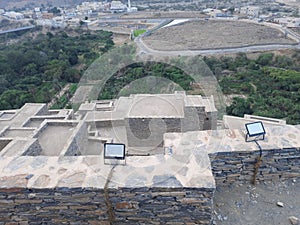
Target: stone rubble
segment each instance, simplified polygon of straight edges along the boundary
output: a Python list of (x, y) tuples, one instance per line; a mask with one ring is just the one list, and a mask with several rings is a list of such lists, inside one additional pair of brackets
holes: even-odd
[(284, 203), (279, 201), (275, 204), (280, 207), (284, 207)]
[(289, 217), (289, 220), (292, 225), (299, 225), (300, 224), (299, 220), (300, 219), (294, 216), (290, 216), (292, 217)]

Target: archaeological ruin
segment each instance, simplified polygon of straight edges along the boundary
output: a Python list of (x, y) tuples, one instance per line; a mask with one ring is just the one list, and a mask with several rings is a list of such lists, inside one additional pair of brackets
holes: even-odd
[[(261, 120), (266, 130), (266, 138), (259, 143), (262, 149), (262, 162), (255, 177), (257, 182), (269, 180), (281, 180), (300, 176), (300, 125), (289, 125), (283, 120), (246, 115), (242, 118), (227, 116), (218, 119), (213, 97), (203, 97), (199, 95), (188, 95), (184, 92), (176, 92), (172, 94), (137, 94), (111, 100), (84, 102), (76, 112), (72, 109), (49, 110), (46, 104), (27, 103), (21, 109), (0, 111), (0, 224), (11, 223), (16, 224), (128, 224), (212, 224), (214, 193), (216, 187), (233, 183), (248, 183), (253, 180), (255, 163), (260, 152), (255, 142), (245, 142), (245, 124)], [(114, 160), (105, 164), (104, 143), (123, 143), (126, 147), (126, 157), (122, 160)]]

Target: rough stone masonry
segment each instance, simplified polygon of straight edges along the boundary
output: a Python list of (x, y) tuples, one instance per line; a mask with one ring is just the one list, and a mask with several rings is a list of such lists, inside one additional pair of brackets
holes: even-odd
[[(215, 187), (219, 185), (250, 182), (253, 176), (254, 166), (259, 152), (255, 143), (245, 143), (245, 123), (257, 120), (252, 118), (236, 118), (224, 117), (224, 129), (195, 131), (173, 129), (177, 123), (172, 113), (184, 116), (184, 109), (178, 104), (176, 110), (167, 108), (164, 118), (169, 118), (169, 133), (162, 134), (161, 146), (150, 154), (139, 154), (139, 148), (133, 147), (127, 149), (126, 163), (115, 165), (106, 164), (103, 155), (103, 144), (112, 140), (127, 143), (125, 120), (129, 115), (124, 103), (113, 101), (105, 104), (100, 102), (88, 103), (76, 114), (71, 110), (47, 110), (45, 104), (27, 104), (20, 110), (0, 111), (0, 224), (202, 224), (211, 224)], [(299, 152), (300, 142), (300, 126), (287, 125), (273, 119), (259, 118), (264, 123), (267, 134), (265, 140), (260, 142), (263, 152), (261, 165), (258, 170), (257, 181), (285, 179), (300, 176)], [(149, 119), (151, 115), (141, 117), (132, 109), (130, 118)], [(201, 108), (199, 115), (207, 116)], [(185, 99), (181, 94), (177, 99)], [(134, 97), (124, 102), (134, 101)], [(198, 105), (203, 101), (199, 99)]]

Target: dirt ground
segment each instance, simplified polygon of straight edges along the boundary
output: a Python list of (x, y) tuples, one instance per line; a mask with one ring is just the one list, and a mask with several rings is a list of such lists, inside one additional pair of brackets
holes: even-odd
[(129, 35), (124, 34), (120, 34), (114, 33), (113, 38), (114, 43), (116, 46), (120, 46), (124, 44), (129, 42), (130, 40)]
[[(249, 184), (247, 185), (237, 186), (233, 185), (226, 187), (217, 187), (214, 199), (214, 224), (219, 225), (291, 225), (289, 217), (294, 216), (300, 219), (300, 178), (296, 179), (293, 179), (282, 182), (268, 182), (257, 184), (254, 186)], [(283, 207), (278, 206), (277, 202), (283, 202)]]
[(196, 21), (188, 22), (173, 26), (160, 29), (143, 39), (146, 44), (151, 48), (159, 50), (185, 50), (189, 49), (191, 50), (214, 49), (238, 47), (253, 45), (276, 44), (290, 44), (297, 43), (292, 40), (285, 38), (284, 34), (278, 30), (264, 25), (239, 21), (207, 20), (209, 21), (200, 20)]

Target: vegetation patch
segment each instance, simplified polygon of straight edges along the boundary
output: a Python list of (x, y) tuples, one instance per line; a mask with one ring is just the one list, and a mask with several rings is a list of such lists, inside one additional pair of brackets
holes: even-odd
[[(227, 114), (242, 117), (246, 114), (251, 114), (268, 117), (286, 119), (288, 124), (300, 124), (300, 51), (295, 51), (292, 56), (280, 55), (275, 55), (272, 53), (264, 53), (253, 59), (248, 58), (246, 54), (240, 53), (235, 57), (224, 57), (219, 58), (211, 57), (203, 57), (204, 61), (214, 73), (221, 87), (223, 94), (227, 96), (234, 96), (226, 108)], [(157, 83), (155, 91), (163, 81), (159, 81), (151, 77), (160, 77), (170, 80), (179, 85), (180, 88), (191, 93), (195, 93), (194, 80), (183, 71), (173, 66), (155, 62), (133, 64), (119, 71), (107, 81), (104, 88), (100, 94), (98, 99), (109, 99), (116, 98), (120, 92), (126, 95), (133, 93), (145, 93), (144, 89), (147, 88), (147, 92), (152, 93), (146, 85), (147, 82)], [(123, 87), (129, 87), (130, 91)], [(178, 87), (172, 86), (173, 90)], [(145, 77), (149, 77), (148, 81)], [(144, 80), (137, 82), (142, 79)]]
[(57, 109), (68, 108), (72, 108), (72, 106), (69, 101), (70, 101), (70, 99), (74, 94), (76, 90), (78, 85), (75, 83), (76, 84), (71, 84), (68, 90), (58, 99), (56, 99), (56, 103), (50, 108), (53, 109)]
[(246, 98), (238, 97), (234, 97), (232, 102), (227, 108), (228, 115), (241, 116), (245, 114), (253, 114), (261, 116), (286, 119), (288, 124), (300, 124), (300, 51), (296, 51), (292, 57), (281, 55), (276, 56), (271, 53), (266, 53), (262, 54), (256, 59), (250, 59), (244, 54), (238, 54), (237, 58), (222, 57), (219, 59), (212, 57), (204, 57), (204, 61), (208, 64), (215, 74), (225, 95), (242, 95)]
[[(56, 33), (48, 32), (45, 34), (39, 33), (35, 39), (29, 39), (20, 43), (9, 45), (0, 45), (0, 110), (19, 108), (28, 102), (50, 102), (57, 92), (59, 92), (66, 83), (76, 83), (80, 80), (81, 76), (87, 67), (97, 58), (102, 54), (107, 51), (113, 46), (112, 33), (103, 31), (97, 31), (93, 32), (80, 30), (68, 30), (68, 34), (64, 31), (56, 31)], [(60, 100), (59, 106), (64, 106), (68, 98)]]
[[(138, 63), (132, 64), (120, 70), (110, 78), (109, 78), (99, 96), (99, 99), (112, 99), (117, 97), (121, 89), (135, 80), (136, 83), (139, 79), (147, 77), (159, 77), (167, 79), (179, 85), (181, 89), (187, 90), (191, 90), (191, 84), (194, 80), (180, 69), (173, 66), (162, 63), (152, 62), (145, 63)], [(144, 90), (141, 85), (137, 85), (141, 88), (134, 93), (144, 93)], [(155, 91), (159, 91), (155, 87)], [(124, 93), (131, 94), (124, 91)], [(165, 81), (159, 80), (163, 82)]]
[(147, 31), (145, 29), (141, 29), (139, 30), (134, 30), (133, 34), (134, 36), (135, 37), (139, 37), (137, 36), (141, 35)]

